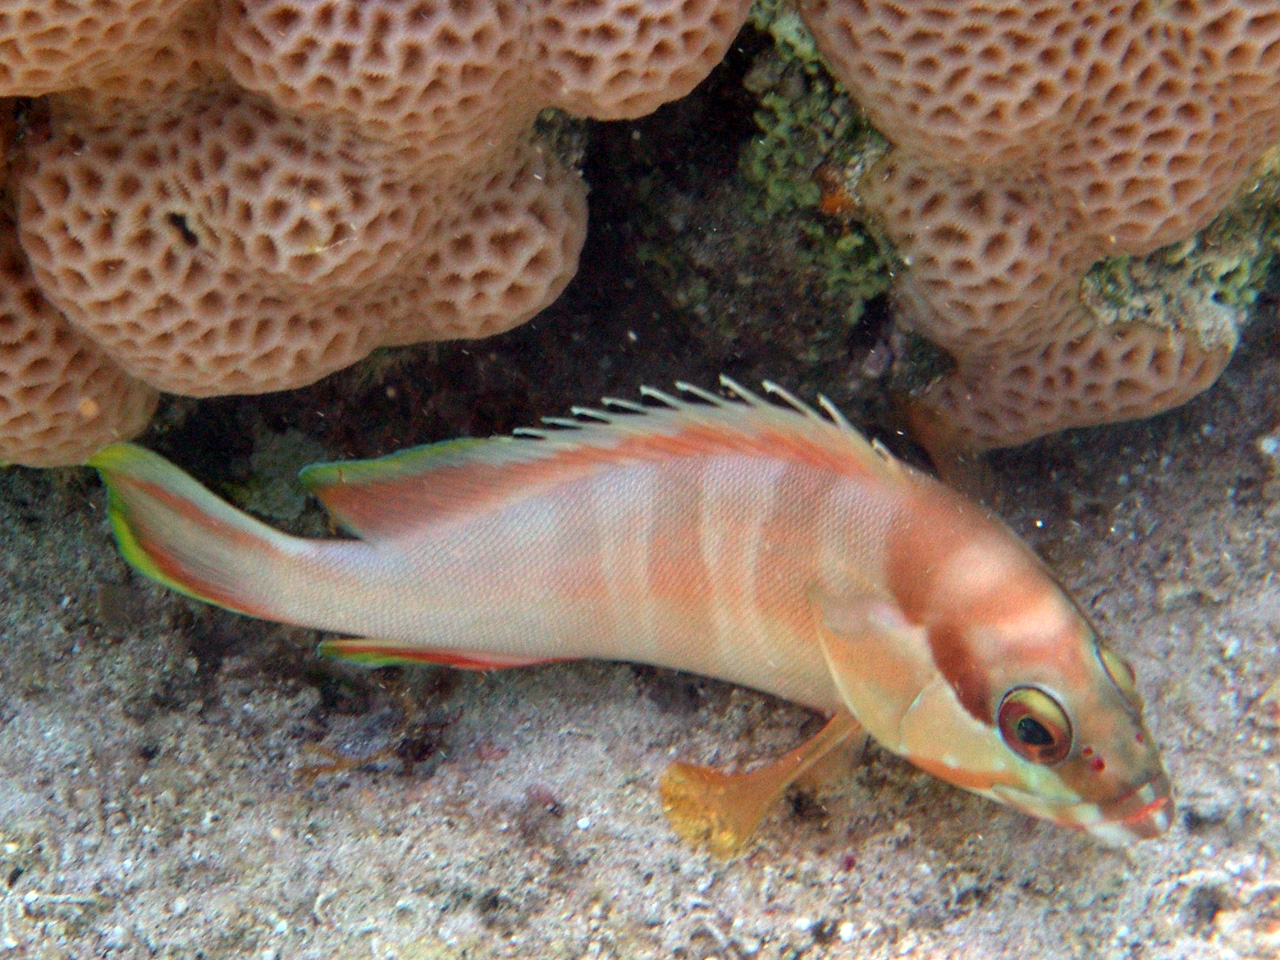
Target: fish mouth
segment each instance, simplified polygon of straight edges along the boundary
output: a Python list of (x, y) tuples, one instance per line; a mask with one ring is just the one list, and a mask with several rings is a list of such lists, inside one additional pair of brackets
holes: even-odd
[(1170, 784), (1164, 772), (1125, 792), (1116, 798), (1102, 803), (1076, 800), (1055, 802), (1015, 788), (996, 788), (992, 793), (1006, 803), (1064, 826), (1086, 831), (1109, 846), (1124, 846), (1140, 840), (1156, 838), (1166, 832), (1172, 823), (1174, 808)]
[(1088, 827), (1093, 833), (1098, 833), (1098, 828), (1106, 828), (1108, 833), (1118, 831), (1128, 835), (1130, 840), (1152, 839), (1165, 833), (1172, 823), (1174, 808), (1170, 784), (1166, 775), (1162, 774), (1124, 794), (1110, 803), (1098, 805), (1104, 821), (1096, 827)]

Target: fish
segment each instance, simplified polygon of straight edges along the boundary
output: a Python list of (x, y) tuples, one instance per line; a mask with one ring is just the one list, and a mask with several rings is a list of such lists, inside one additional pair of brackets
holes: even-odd
[(1116, 846), (1158, 836), (1170, 826), (1174, 808), (1170, 783), (1145, 722), (1135, 674), (1029, 548), (989, 511), (869, 441), (823, 396), (816, 409), (770, 381), (760, 395), (725, 377), (721, 393), (679, 382), (675, 394), (645, 387), (639, 401), (610, 398), (504, 437), (451, 439), (371, 460), (314, 464), (299, 475), (345, 536), (307, 540), (278, 531), (226, 503), (163, 457), (131, 443), (109, 445), (89, 460), (107, 486), (109, 520), (122, 554), (138, 571), (187, 596), (249, 616), (328, 631), (319, 652), (369, 665), (428, 663), (483, 670), (579, 659), (638, 662), (713, 677), (795, 701), (829, 718), (817, 735), (772, 763), (742, 772), (677, 762), (661, 778), (663, 807), (678, 832), (727, 856), (739, 852), (789, 785), (822, 772), (865, 738), (951, 784)]

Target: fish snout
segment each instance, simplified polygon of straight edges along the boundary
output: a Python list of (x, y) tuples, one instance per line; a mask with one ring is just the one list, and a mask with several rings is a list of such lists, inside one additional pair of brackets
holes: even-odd
[(1103, 818), (1099, 823), (1088, 825), (1087, 829), (1101, 840), (1113, 845), (1126, 845), (1135, 841), (1155, 838), (1166, 832), (1172, 823), (1175, 808), (1170, 783), (1163, 771), (1151, 780), (1128, 792), (1102, 808)]
[(1175, 809), (1170, 784), (1167, 775), (1163, 774), (1134, 791), (1125, 802), (1135, 808), (1120, 819), (1138, 840), (1153, 838), (1164, 833), (1171, 825)]

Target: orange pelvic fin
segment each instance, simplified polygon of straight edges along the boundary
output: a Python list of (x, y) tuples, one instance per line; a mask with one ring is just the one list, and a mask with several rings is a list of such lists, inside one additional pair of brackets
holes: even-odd
[(660, 786), (664, 812), (677, 833), (691, 842), (705, 844), (712, 853), (725, 857), (733, 856), (741, 850), (770, 809), (793, 783), (802, 780), (810, 782), (830, 776), (841, 748), (854, 741), (863, 730), (851, 713), (842, 710), (834, 715), (817, 735), (776, 760), (746, 772), (728, 772), (709, 767), (679, 762), (673, 763), (663, 775)]

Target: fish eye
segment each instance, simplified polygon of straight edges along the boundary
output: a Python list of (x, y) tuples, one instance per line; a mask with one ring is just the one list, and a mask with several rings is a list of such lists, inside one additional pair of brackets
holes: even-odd
[(1008, 747), (1028, 761), (1044, 765), (1054, 764), (1066, 758), (1071, 749), (1072, 733), (1070, 722), (1065, 711), (1053, 697), (1038, 688), (1030, 687), (1017, 687), (1005, 694), (998, 711), (998, 723), (1002, 738)]
[(1108, 676), (1124, 696), (1132, 702), (1140, 704), (1141, 699), (1136, 687), (1136, 675), (1131, 665), (1109, 648), (1099, 645), (1098, 650), (1100, 659)]

